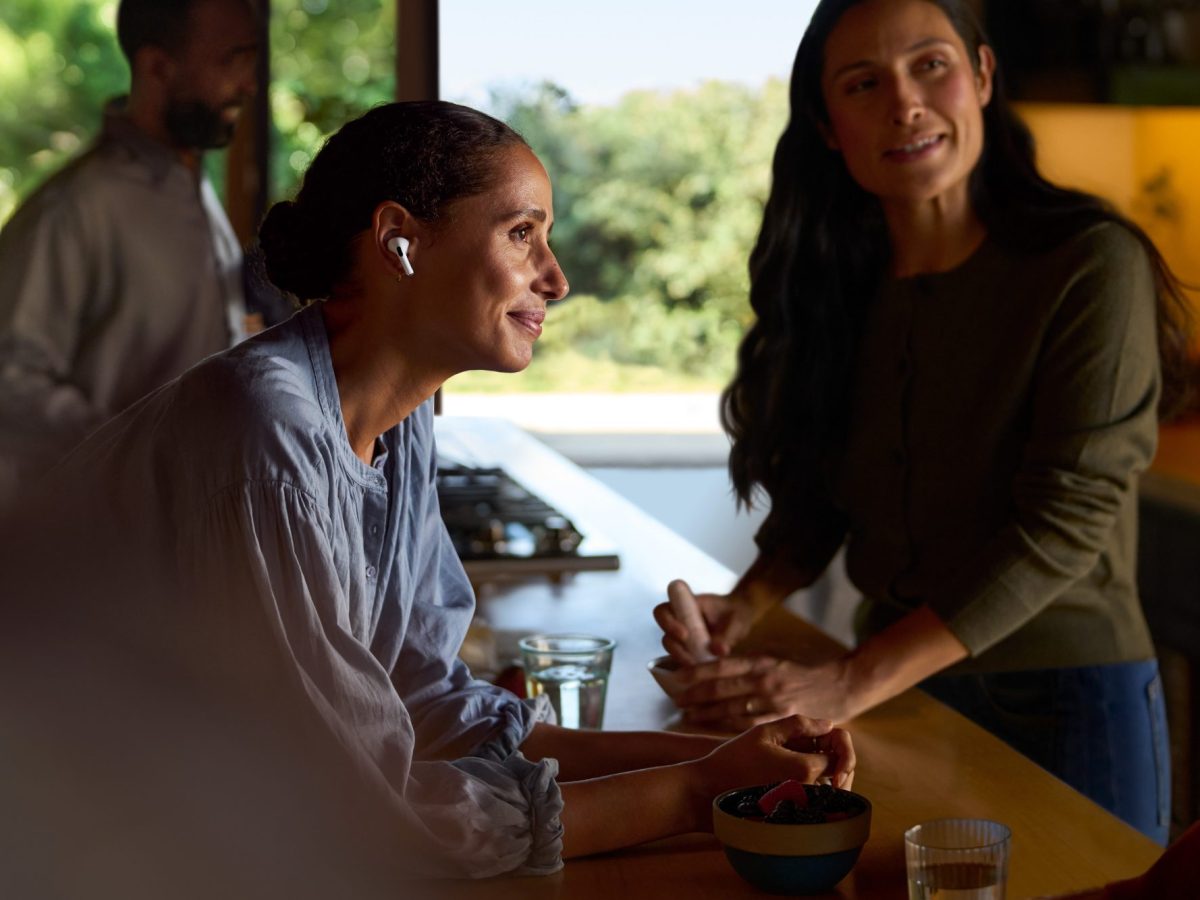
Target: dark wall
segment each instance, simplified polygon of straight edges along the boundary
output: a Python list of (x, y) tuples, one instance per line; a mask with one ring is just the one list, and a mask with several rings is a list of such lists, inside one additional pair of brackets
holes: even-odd
[(1139, 590), (1146, 616), (1157, 646), (1167, 705), (1172, 751), (1173, 787), (1173, 835), (1200, 817), (1200, 510), (1143, 495), (1140, 507), (1139, 566)]
[(988, 0), (984, 12), (986, 25), (1002, 62), (1010, 90), (1017, 99), (1062, 102), (1096, 102), (1155, 105), (1200, 105), (1200, 0)]

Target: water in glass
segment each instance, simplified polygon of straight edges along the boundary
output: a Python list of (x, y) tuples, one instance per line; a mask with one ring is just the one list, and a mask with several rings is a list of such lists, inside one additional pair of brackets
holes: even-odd
[(964, 863), (934, 864), (910, 873), (908, 885), (909, 900), (1004, 900), (1005, 892), (1003, 875), (999, 866), (989, 863)]
[(543, 694), (548, 696), (562, 726), (572, 728), (599, 729), (602, 723), (607, 681), (607, 672), (593, 670), (583, 665), (571, 664), (561, 664), (526, 674), (527, 692), (531, 698)]

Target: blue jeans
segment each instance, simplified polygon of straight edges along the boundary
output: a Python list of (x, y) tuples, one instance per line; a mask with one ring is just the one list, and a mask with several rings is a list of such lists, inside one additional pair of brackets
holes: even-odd
[(927, 693), (965, 715), (1068, 784), (1161, 845), (1167, 844), (1170, 815), (1170, 759), (1165, 707), (1157, 661), (978, 675), (936, 675), (920, 685)]

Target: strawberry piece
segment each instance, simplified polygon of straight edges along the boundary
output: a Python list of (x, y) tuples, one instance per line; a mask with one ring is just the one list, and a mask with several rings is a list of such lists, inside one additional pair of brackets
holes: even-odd
[(809, 800), (805, 785), (800, 781), (789, 779), (781, 783), (764, 794), (758, 800), (759, 807), (765, 815), (769, 815), (781, 801), (792, 800), (797, 808), (803, 808), (808, 806)]

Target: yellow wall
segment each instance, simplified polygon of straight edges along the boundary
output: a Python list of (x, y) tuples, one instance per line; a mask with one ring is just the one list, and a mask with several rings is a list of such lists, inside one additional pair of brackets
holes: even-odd
[(1022, 104), (1017, 108), (1033, 132), (1037, 142), (1039, 166), (1044, 175), (1053, 182), (1098, 194), (1116, 203), (1126, 214), (1137, 191), (1136, 182), (1138, 143), (1136, 137), (1136, 112), (1131, 109), (1096, 105)]
[[(1026, 103), (1018, 107), (1037, 139), (1040, 169), (1050, 180), (1104, 196), (1147, 231), (1179, 278), (1194, 286), (1200, 286), (1200, 109)], [(1200, 289), (1188, 291), (1195, 311), (1200, 319)]]

